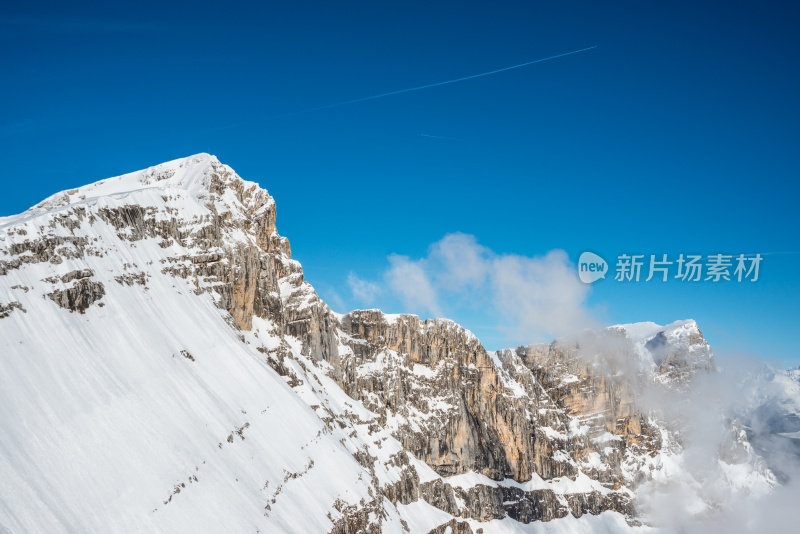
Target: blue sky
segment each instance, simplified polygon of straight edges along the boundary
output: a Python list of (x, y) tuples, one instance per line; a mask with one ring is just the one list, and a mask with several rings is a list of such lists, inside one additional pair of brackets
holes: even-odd
[[(618, 254), (797, 252), (800, 119), (800, 6), (792, 2), (642, 2), (374, 3), (285, 3), (256, 7), (230, 4), (121, 2), (113, 4), (4, 4), (1, 14), (0, 143), (4, 167), (0, 214), (16, 213), (59, 190), (201, 151), (213, 153), (244, 177), (259, 181), (277, 199), (279, 228), (322, 296), (343, 309), (365, 305), (349, 291), (348, 274), (383, 285), (391, 253), (421, 259), (432, 245), (453, 231), (468, 234), (497, 255), (539, 256), (562, 248), (573, 262), (583, 250), (593, 250), (612, 262)], [(800, 364), (795, 338), (800, 320), (800, 286), (796, 267), (800, 254), (767, 255), (757, 284), (620, 284), (606, 279), (593, 285), (586, 304), (597, 318), (608, 323), (695, 318), (713, 345), (722, 351), (756, 352), (786, 365)], [(490, 348), (523, 341), (501, 331), (491, 310), (465, 304), (469, 295), (454, 295), (440, 310), (478, 333)], [(596, 49), (534, 65), (448, 85), (304, 113), (298, 111), (489, 71), (590, 46)], [(373, 303), (390, 311), (417, 311), (387, 289)]]

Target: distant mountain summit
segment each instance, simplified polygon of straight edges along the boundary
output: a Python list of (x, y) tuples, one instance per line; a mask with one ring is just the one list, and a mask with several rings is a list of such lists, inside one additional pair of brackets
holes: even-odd
[[(715, 372), (712, 352), (695, 321), (622, 325), (547, 344), (488, 352), (471, 332), (451, 321), (362, 309), (337, 315), (318, 297), (276, 226), (276, 205), (269, 193), (208, 154), (198, 154), (53, 195), (20, 215), (0, 218), (0, 523), (3, 532), (528, 532), (552, 520), (567, 530), (633, 531), (649, 521), (636, 496), (641, 485), (671, 481), (684, 458), (680, 422), (659, 417), (649, 400), (651, 392), (690, 391), (697, 376)], [(728, 450), (719, 456), (719, 470), (736, 473), (729, 483), (739, 491), (761, 495), (779, 482), (750, 443), (748, 430), (729, 420)], [(713, 499), (698, 492), (696, 513), (714, 509)]]

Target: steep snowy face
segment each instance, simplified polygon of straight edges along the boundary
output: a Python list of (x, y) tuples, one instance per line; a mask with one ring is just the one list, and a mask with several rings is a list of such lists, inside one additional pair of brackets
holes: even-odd
[[(536, 532), (540, 521), (556, 521), (566, 529), (635, 530), (637, 512), (634, 491), (642, 482), (668, 479), (682, 452), (678, 430), (653, 416), (640, 398), (642, 383), (654, 382), (671, 390), (689, 386), (694, 376), (714, 368), (710, 350), (693, 320), (661, 326), (650, 323), (613, 327), (580, 340), (487, 353), (475, 335), (451, 321), (367, 310), (335, 315), (305, 280), (299, 263), (291, 259), (289, 242), (277, 233), (275, 204), (269, 194), (208, 154), (199, 154), (54, 195), (20, 215), (0, 218), (0, 425), (0, 527), (10, 531), (387, 532), (469, 531)], [(737, 433), (732, 446), (747, 449), (747, 436)]]
[[(284, 318), (282, 294), (303, 286), (299, 265), (290, 259), (288, 243), (275, 232), (275, 205), (267, 192), (241, 179), (211, 156), (201, 154), (56, 195), (22, 214), (0, 220), (0, 496), (0, 527), (11, 532), (60, 531), (90, 532), (123, 531), (327, 531), (370, 521), (386, 531), (403, 530), (399, 510), (384, 498), (402, 470), (390, 464), (410, 465), (400, 445), (372, 423), (374, 416), (342, 394), (336, 385), (300, 354), (299, 343), (266, 318), (252, 325), (256, 313)], [(296, 382), (295, 390), (267, 363), (266, 352), (293, 355), (285, 367), (269, 362)], [(376, 458), (371, 465), (358, 458)]]

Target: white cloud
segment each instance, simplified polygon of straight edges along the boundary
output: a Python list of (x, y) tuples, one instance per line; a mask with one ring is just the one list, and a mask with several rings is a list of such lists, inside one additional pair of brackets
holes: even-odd
[[(509, 344), (520, 344), (549, 340), (595, 325), (586, 305), (589, 287), (581, 283), (565, 252), (556, 249), (541, 257), (529, 257), (518, 255), (500, 255), (479, 244), (474, 236), (455, 232), (430, 245), (427, 257), (415, 259), (399, 255), (391, 255), (385, 277), (387, 287), (403, 304), (406, 312), (441, 316), (443, 311), (456, 315), (464, 307), (475, 309), (479, 308), (493, 320), (499, 322), (497, 329), (505, 334)], [(361, 293), (376, 294), (371, 282), (364, 282), (352, 274), (348, 281), (355, 296)], [(371, 287), (369, 291), (363, 290), (365, 286)]]
[(590, 286), (579, 281), (575, 269), (563, 250), (554, 250), (541, 257), (529, 257), (510, 255), (496, 257), (491, 264), (490, 274), (494, 307), (507, 320), (502, 330), (506, 330), (516, 339), (541, 341), (565, 336), (597, 325), (590, 317), (586, 302)]
[(443, 288), (458, 291), (473, 287), (479, 287), (484, 284), (489, 273), (490, 260), (493, 255), (489, 249), (478, 244), (475, 236), (459, 233), (455, 233), (447, 235), (439, 241), (431, 245), (428, 261), (434, 270), (433, 275)]
[(437, 293), (423, 266), (425, 260), (413, 261), (406, 256), (393, 255), (389, 256), (390, 267), (386, 274), (386, 279), (390, 289), (395, 292), (412, 313), (427, 313), (437, 316), (441, 315), (441, 310), (439, 306)]
[(361, 279), (358, 276), (351, 272), (348, 276), (347, 281), (349, 287), (355, 299), (361, 303), (369, 305), (375, 302), (376, 299), (380, 292), (380, 286), (376, 283)]

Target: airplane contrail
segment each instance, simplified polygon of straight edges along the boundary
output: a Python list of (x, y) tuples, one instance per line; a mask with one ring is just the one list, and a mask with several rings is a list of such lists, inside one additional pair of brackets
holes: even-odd
[(444, 140), (460, 141), (460, 139), (452, 137), (420, 133), (419, 136), (429, 138)]
[(559, 58), (583, 52), (597, 48), (597, 46), (589, 47), (534, 60), (510, 66), (472, 75), (466, 76), (444, 81), (413, 87), (369, 96), (335, 103), (294, 112), (282, 115), (281, 116), (293, 115), (328, 109), (362, 102), (410, 92), (418, 91), (434, 87), (450, 84), (487, 76)]
[[(800, 251), (781, 251), (777, 252), (764, 252), (758, 253), (762, 256), (769, 255), (796, 255), (800, 254)], [(755, 255), (756, 253), (753, 253), (749, 255)]]

